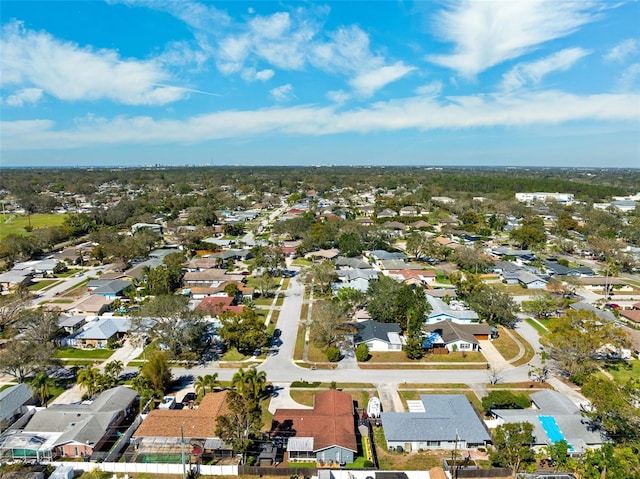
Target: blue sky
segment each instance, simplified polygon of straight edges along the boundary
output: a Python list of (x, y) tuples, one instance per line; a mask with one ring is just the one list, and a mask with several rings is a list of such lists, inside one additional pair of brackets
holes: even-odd
[(0, 87), (1, 131), (1, 166), (213, 165), (336, 164), (623, 167), (640, 167), (640, 2), (554, 1), (411, 1), (255, 2), (127, 1), (1, 1)]

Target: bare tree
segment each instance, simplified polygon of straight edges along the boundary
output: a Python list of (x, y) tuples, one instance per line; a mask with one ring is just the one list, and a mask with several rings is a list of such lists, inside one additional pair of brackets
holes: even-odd
[(12, 294), (0, 296), (0, 333), (13, 324), (18, 320), (20, 316), (29, 306), (31, 302), (31, 294), (26, 288), (20, 287)]
[(496, 385), (504, 380), (504, 367), (500, 366), (491, 365), (488, 370), (488, 377), (490, 385)]

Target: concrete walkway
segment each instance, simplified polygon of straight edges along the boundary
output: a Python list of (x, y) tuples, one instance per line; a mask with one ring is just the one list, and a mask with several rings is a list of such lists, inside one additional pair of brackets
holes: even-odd
[(382, 407), (382, 411), (387, 412), (405, 412), (404, 405), (398, 393), (398, 384), (378, 384), (377, 387), (378, 394)]
[(311, 407), (300, 404), (293, 400), (290, 395), (291, 387), (290, 389), (291, 383), (273, 383), (274, 393), (269, 404), (268, 410), (273, 414), (278, 409), (312, 409)]
[(486, 359), (490, 366), (494, 368), (498, 368), (503, 370), (515, 367), (509, 363), (500, 353), (490, 340), (479, 340), (481, 350)]

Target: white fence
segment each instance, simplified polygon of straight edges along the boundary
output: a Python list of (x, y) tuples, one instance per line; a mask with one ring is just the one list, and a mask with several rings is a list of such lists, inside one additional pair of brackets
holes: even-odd
[[(96, 469), (107, 472), (112, 472), (118, 474), (138, 473), (161, 474), (170, 474), (183, 475), (183, 466), (180, 464), (166, 464), (110, 462), (96, 463), (86, 462), (82, 463), (78, 462), (51, 462), (50, 464), (55, 467), (59, 465), (72, 465), (76, 470), (89, 471)], [(197, 471), (202, 475), (210, 475), (214, 476), (219, 475), (238, 476), (238, 466), (234, 465), (201, 465), (192, 467), (197, 467)]]

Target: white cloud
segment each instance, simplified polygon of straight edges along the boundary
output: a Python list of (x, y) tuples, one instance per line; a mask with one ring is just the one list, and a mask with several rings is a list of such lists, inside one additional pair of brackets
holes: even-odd
[(623, 70), (619, 78), (617, 84), (617, 89), (620, 91), (637, 91), (640, 87), (640, 63), (633, 63)]
[(466, 77), (472, 77), (481, 72), (505, 61), (516, 58), (539, 47), (546, 42), (569, 35), (583, 25), (593, 21), (599, 17), (595, 12), (597, 5), (589, 1), (550, 1), (538, 0), (516, 1), (482, 1), (462, 0), (444, 8), (435, 15), (434, 26), (437, 35), (444, 41), (454, 43), (454, 52), (450, 54), (434, 54), (426, 56), (429, 61), (454, 70)]
[(608, 62), (615, 62), (622, 63), (628, 58), (634, 55), (638, 52), (639, 48), (638, 41), (635, 39), (630, 38), (630, 39), (625, 40), (613, 47), (608, 52), (603, 55), (604, 60)]
[(162, 69), (157, 62), (147, 61), (123, 60), (114, 50), (94, 50), (89, 47), (83, 48), (73, 43), (60, 41), (47, 33), (28, 30), (21, 23), (15, 22), (4, 27), (0, 51), (0, 67), (3, 73), (0, 81), (3, 87), (11, 85), (35, 87), (59, 99), (72, 101), (106, 99), (130, 105), (149, 104), (166, 104), (183, 98), (187, 93), (185, 89), (161, 84), (170, 80), (170, 75)]
[(322, 135), (359, 132), (366, 133), (382, 131), (450, 129), (489, 127), (513, 127), (533, 125), (551, 125), (577, 121), (640, 121), (640, 113), (637, 106), (640, 101), (640, 94), (625, 93), (615, 94), (576, 95), (555, 91), (528, 92), (436, 98), (423, 96), (373, 103), (367, 106), (343, 111), (335, 107), (302, 106), (240, 111), (223, 111), (179, 120), (161, 119), (157, 120), (149, 117), (79, 118), (73, 127), (68, 129), (56, 129), (53, 122), (46, 120), (7, 122), (1, 124), (3, 150), (62, 149), (124, 144), (190, 144), (222, 139), (247, 137), (267, 133), (273, 135)]
[(376, 70), (360, 73), (349, 82), (359, 94), (367, 97), (372, 95), (378, 90), (390, 83), (397, 81), (415, 69), (414, 67), (410, 67), (401, 62), (395, 64), (378, 68)]
[(569, 69), (579, 60), (590, 53), (590, 52), (581, 48), (568, 48), (533, 62), (518, 64), (503, 75), (502, 88), (506, 90), (511, 90), (518, 89), (530, 83), (537, 84), (548, 74), (558, 71), (565, 71)]
[(293, 92), (293, 88), (291, 84), (285, 84), (270, 90), (270, 94), (273, 99), (278, 102), (286, 102), (296, 97)]
[(12, 95), (10, 95), (2, 102), (9, 106), (16, 107), (21, 107), (27, 104), (35, 104), (41, 99), (43, 95), (43, 90), (36, 88), (27, 88), (19, 90)]
[(326, 93), (325, 97), (330, 101), (334, 103), (341, 104), (345, 103), (351, 99), (351, 95), (343, 90), (333, 90), (335, 91), (330, 91)]
[(273, 77), (275, 73), (272, 69), (265, 69), (258, 71), (252, 67), (244, 69), (241, 73), (242, 78), (247, 81), (253, 82), (254, 81), (267, 81)]
[(438, 81), (434, 81), (434, 82), (427, 84), (421, 86), (415, 89), (415, 93), (418, 95), (423, 96), (435, 97), (439, 96), (442, 92), (443, 86), (442, 82)]

